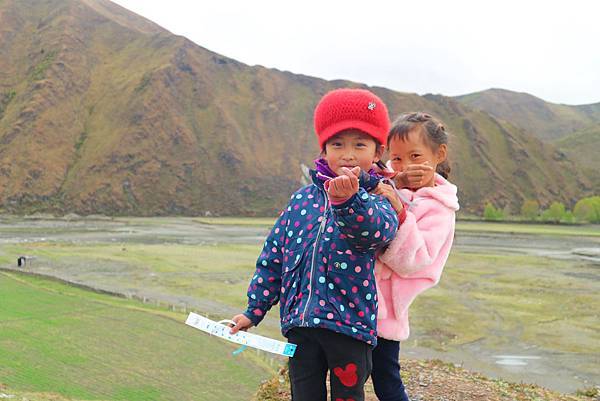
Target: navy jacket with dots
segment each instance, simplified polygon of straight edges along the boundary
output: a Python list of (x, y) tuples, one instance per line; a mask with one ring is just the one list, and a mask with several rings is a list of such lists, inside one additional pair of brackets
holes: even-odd
[(324, 328), (347, 335), (372, 345), (376, 345), (377, 294), (374, 273), (376, 250), (390, 242), (398, 229), (398, 217), (385, 197), (367, 193), (379, 182), (376, 178), (365, 174), (361, 175), (359, 191), (343, 204), (331, 205), (321, 182), (313, 170), (313, 184), (303, 187), (292, 195), (289, 205), (280, 215), (265, 243), (256, 265), (256, 270), (248, 289), (248, 308), (244, 314), (257, 326), (272, 306), (279, 302), (282, 332), (284, 336), (293, 327), (311, 327)]

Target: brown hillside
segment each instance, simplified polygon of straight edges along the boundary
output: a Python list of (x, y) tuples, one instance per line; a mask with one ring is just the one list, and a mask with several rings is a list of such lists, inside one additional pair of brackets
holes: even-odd
[[(205, 49), (105, 0), (58, 0), (36, 1), (3, 0), (0, 5), (0, 208), (10, 212), (39, 211), (144, 215), (165, 214), (272, 214), (284, 205), (290, 193), (300, 185), (300, 162), (309, 164), (319, 153), (312, 132), (312, 110), (322, 94), (336, 87), (360, 84), (343, 81), (329, 81), (256, 66), (251, 67)], [(382, 88), (373, 88), (388, 104), (393, 115), (410, 110), (425, 110), (440, 116), (454, 133), (451, 154), (454, 170), (452, 178), (459, 186), (463, 209), (480, 211), (485, 201), (517, 208), (524, 198), (537, 198), (544, 206), (557, 199), (570, 205), (593, 189), (591, 182), (560, 152), (523, 131), (480, 111), (475, 111), (450, 98), (399, 93)]]
[(600, 123), (600, 103), (576, 106), (550, 103), (526, 93), (521, 93), (500, 89), (491, 89), (479, 92), (456, 97), (462, 104), (485, 112), (497, 118), (505, 120), (536, 135), (541, 139), (548, 141), (558, 139), (594, 124)]

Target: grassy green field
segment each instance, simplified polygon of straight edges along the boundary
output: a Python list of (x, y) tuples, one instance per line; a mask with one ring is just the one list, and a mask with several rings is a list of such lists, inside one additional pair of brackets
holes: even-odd
[(250, 275), (248, 268), (255, 263), (258, 247), (250, 245), (227, 245), (223, 244), (199, 246), (173, 244), (169, 245), (139, 244), (127, 244), (126, 248), (118, 244), (106, 244), (78, 245), (62, 243), (37, 243), (36, 244), (4, 246), (4, 260), (9, 257), (5, 255), (33, 254), (40, 259), (56, 265), (84, 265), (92, 261), (97, 265), (103, 265), (107, 276), (112, 265), (126, 270), (132, 279), (140, 283), (147, 282), (147, 288), (168, 289), (175, 294), (193, 296), (198, 298), (217, 299), (223, 303), (241, 308), (245, 305), (245, 293)]
[(251, 351), (234, 357), (231, 353), (235, 346), (208, 336), (183, 324), (186, 315), (166, 312), (132, 301), (93, 293), (48, 280), (8, 273), (0, 273), (0, 287), (3, 291), (0, 306), (0, 382), (12, 390), (20, 392), (54, 392), (73, 399), (140, 400), (212, 400), (217, 401), (250, 399), (262, 379), (271, 374), (265, 364)]
[(516, 343), (536, 344), (541, 349), (580, 354), (600, 354), (600, 332), (598, 322), (598, 308), (592, 306), (600, 304), (599, 283), (584, 277), (594, 273), (594, 268), (579, 266), (578, 273), (584, 276), (570, 275), (574, 265), (568, 261), (561, 261), (525, 255), (499, 255), (453, 251), (447, 263), (441, 284), (416, 300), (411, 310), (414, 332), (411, 340), (423, 346), (445, 350), (479, 341), (485, 342), (488, 348), (501, 347)]

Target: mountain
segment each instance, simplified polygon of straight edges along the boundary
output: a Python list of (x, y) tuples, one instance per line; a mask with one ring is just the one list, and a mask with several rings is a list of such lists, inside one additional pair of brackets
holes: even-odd
[(600, 179), (596, 173), (600, 168), (600, 159), (596, 156), (600, 151), (600, 103), (585, 105), (573, 106), (551, 103), (525, 93), (521, 93), (500, 89), (490, 89), (481, 92), (455, 97), (455, 99), (468, 106), (485, 112), (497, 118), (511, 123), (535, 135), (545, 142), (551, 143), (567, 156), (574, 161), (578, 168), (592, 180), (596, 193), (600, 190)]
[(577, 160), (580, 165), (587, 169), (590, 173), (596, 175), (600, 168), (600, 159), (598, 156), (600, 152), (600, 122), (565, 136), (554, 142), (555, 146), (562, 150), (567, 156), (574, 160)]
[(600, 123), (600, 103), (587, 105), (573, 106), (550, 103), (529, 94), (510, 91), (502, 89), (491, 89), (483, 91), (455, 97), (460, 102), (470, 107), (484, 111), (497, 118), (505, 120), (536, 135), (541, 139), (546, 141), (555, 140), (592, 125)]
[[(206, 49), (106, 0), (0, 0), (0, 197), (0, 208), (8, 212), (102, 213), (112, 215), (219, 214), (252, 215), (273, 214), (285, 205), (290, 193), (301, 185), (300, 163), (310, 164), (319, 153), (312, 129), (312, 112), (320, 97), (329, 90), (342, 86), (367, 87), (349, 81), (330, 81), (257, 66), (249, 66)], [(510, 123), (448, 97), (402, 93), (376, 87), (371, 89), (386, 101), (392, 115), (411, 110), (425, 110), (441, 118), (452, 132), (451, 157), (454, 172), (450, 178), (459, 185), (462, 209), (479, 213), (486, 201), (517, 209), (525, 198), (535, 198), (545, 206), (556, 199), (570, 205), (593, 189), (591, 182), (564, 153)]]

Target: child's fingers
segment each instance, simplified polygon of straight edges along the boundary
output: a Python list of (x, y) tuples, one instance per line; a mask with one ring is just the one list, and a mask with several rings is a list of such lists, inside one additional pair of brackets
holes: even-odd
[(359, 166), (350, 169), (346, 167), (342, 167), (342, 171), (345, 176), (358, 180), (359, 175), (361, 170)]
[(433, 169), (433, 167), (429, 165), (429, 164), (427, 161), (426, 163), (420, 164), (415, 164), (407, 166), (406, 171), (406, 172), (417, 171), (432, 171)]
[[(235, 316), (231, 319), (235, 324), (231, 327), (230, 334), (234, 334), (241, 330), (245, 331), (249, 328), (252, 323), (245, 315), (241, 314)], [(232, 323), (228, 324), (229, 325)]]
[(337, 192), (343, 191), (344, 183), (344, 181), (348, 179), (346, 176), (340, 176), (335, 179), (335, 188)]
[(349, 180), (349, 178), (345, 176), (339, 176), (332, 180), (331, 181), (329, 192), (335, 195), (338, 195), (343, 193), (345, 184), (344, 186), (345, 181)]
[(248, 327), (246, 326), (242, 326), (238, 323), (230, 330), (230, 334), (234, 334), (240, 331), (247, 331), (248, 329)]
[(379, 183), (376, 188), (372, 191), (373, 193), (379, 195), (383, 195), (383, 194), (391, 189), (392, 189), (391, 185), (386, 184), (382, 183)]
[(236, 334), (240, 329), (239, 325), (237, 323), (235, 326), (231, 328), (230, 333), (231, 334)]
[(341, 182), (343, 190), (346, 193), (352, 191), (354, 185), (353, 181), (355, 181), (350, 178), (351, 177), (345, 176), (342, 177), (342, 182)]

